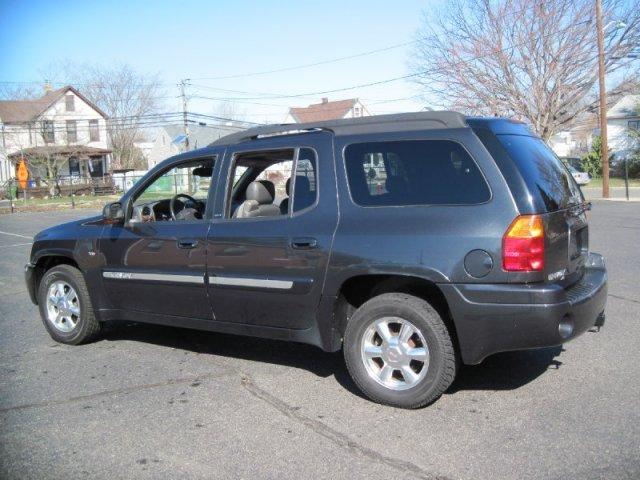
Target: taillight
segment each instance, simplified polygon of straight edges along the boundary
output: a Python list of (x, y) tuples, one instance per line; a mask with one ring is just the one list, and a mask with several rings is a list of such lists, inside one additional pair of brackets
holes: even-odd
[(537, 215), (523, 215), (516, 218), (508, 228), (503, 238), (503, 248), (502, 252), (503, 268), (506, 271), (542, 271), (544, 267), (544, 228), (541, 216)]

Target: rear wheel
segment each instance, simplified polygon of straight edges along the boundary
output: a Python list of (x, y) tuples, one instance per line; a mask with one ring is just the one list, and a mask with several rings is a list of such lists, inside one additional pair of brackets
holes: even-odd
[(456, 356), (448, 329), (434, 308), (423, 299), (403, 293), (388, 293), (374, 297), (357, 309), (349, 321), (344, 337), (344, 354), (347, 367), (355, 383), (368, 397), (377, 402), (403, 408), (418, 408), (432, 402), (441, 396), (454, 380), (456, 369)]
[(79, 270), (69, 265), (59, 265), (45, 272), (38, 289), (38, 301), (42, 320), (48, 332), (53, 339), (61, 343), (72, 344), (86, 343), (97, 337), (100, 331), (100, 324), (94, 314), (89, 295), (83, 276)]

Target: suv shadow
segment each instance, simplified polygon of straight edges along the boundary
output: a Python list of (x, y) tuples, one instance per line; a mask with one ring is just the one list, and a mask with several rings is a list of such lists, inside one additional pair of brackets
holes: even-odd
[[(104, 339), (108, 341), (128, 340), (170, 347), (197, 353), (282, 365), (305, 370), (323, 378), (333, 376), (342, 386), (355, 395), (365, 398), (353, 382), (347, 372), (341, 352), (328, 353), (310, 345), (283, 341), (192, 330), (158, 325), (123, 322), (112, 324), (104, 334)], [(534, 380), (549, 369), (558, 369), (563, 363), (556, 358), (565, 350), (561, 346), (532, 350), (501, 353), (490, 356), (482, 364), (473, 366), (462, 365), (453, 384), (446, 392), (450, 394), (465, 390), (510, 390), (519, 388)]]

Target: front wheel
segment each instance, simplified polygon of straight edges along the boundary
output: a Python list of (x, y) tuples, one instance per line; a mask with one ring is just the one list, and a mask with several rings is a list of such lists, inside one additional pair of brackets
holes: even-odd
[(355, 383), (373, 401), (402, 408), (418, 408), (434, 401), (442, 395), (454, 380), (456, 369), (456, 355), (448, 329), (435, 309), (425, 300), (411, 295), (399, 293), (388, 293), (374, 297), (357, 309), (349, 321), (345, 332), (343, 349), (347, 367)]
[(38, 289), (38, 302), (43, 323), (51, 337), (58, 342), (75, 345), (88, 342), (96, 338), (100, 331), (100, 324), (94, 314), (86, 284), (81, 272), (77, 269), (69, 265), (58, 265), (45, 272)]

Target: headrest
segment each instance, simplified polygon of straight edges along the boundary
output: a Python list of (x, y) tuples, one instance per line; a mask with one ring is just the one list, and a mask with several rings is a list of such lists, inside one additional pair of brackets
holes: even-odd
[(400, 176), (388, 176), (385, 182), (385, 187), (388, 193), (398, 193), (404, 191), (406, 191), (407, 187), (406, 182), (404, 178)]
[(275, 199), (275, 186), (272, 181), (266, 180), (258, 180), (258, 182), (264, 185), (270, 194), (273, 200), (274, 197)]
[[(273, 194), (269, 191), (268, 187), (263, 182), (259, 181), (254, 181), (249, 184), (246, 191), (246, 200), (254, 200), (263, 205), (272, 203), (274, 198)], [(272, 185), (274, 185), (270, 182), (267, 182)]]
[(291, 195), (290, 191), (291, 181), (291, 177), (287, 179), (285, 185), (286, 195), (289, 196)]

